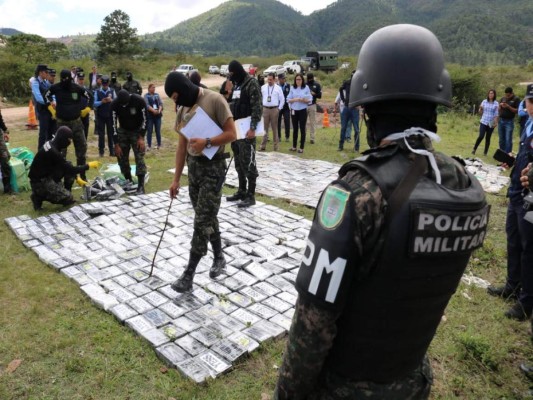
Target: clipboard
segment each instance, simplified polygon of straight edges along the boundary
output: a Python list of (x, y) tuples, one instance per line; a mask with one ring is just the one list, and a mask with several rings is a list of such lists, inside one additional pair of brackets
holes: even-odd
[[(202, 108), (195, 104), (188, 113), (183, 115), (182, 120), (176, 129), (177, 131), (188, 139), (195, 138), (201, 138), (205, 139), (217, 136), (223, 132), (222, 128), (214, 122), (206, 112)], [(212, 159), (219, 149), (219, 146), (213, 146), (210, 148), (205, 148), (202, 152), (207, 158)]]
[[(236, 131), (237, 135), (237, 139), (245, 139), (247, 131), (250, 129), (251, 117), (248, 117), (235, 120)], [(264, 136), (265, 132), (264, 125), (264, 120), (262, 117), (257, 126), (256, 131), (256, 136)]]

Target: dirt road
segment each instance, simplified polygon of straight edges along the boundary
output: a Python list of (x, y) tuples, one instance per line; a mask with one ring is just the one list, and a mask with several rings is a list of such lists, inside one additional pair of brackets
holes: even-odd
[[(27, 123), (28, 113), (28, 106), (20, 107), (2, 108), (2, 115), (7, 126), (18, 125)], [(212, 88), (216, 87), (220, 87), (222, 83), (225, 78), (218, 75), (210, 75), (206, 74), (202, 78), (202, 83), (208, 87)], [(164, 100), (166, 97), (163, 85), (156, 87), (156, 91)], [(147, 84), (144, 84), (144, 94), (146, 91)]]

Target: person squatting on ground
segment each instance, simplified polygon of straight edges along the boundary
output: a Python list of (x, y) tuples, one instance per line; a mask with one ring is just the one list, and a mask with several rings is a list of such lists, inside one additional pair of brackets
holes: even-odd
[(75, 203), (71, 190), (74, 180), (82, 187), (88, 182), (75, 175), (84, 174), (90, 168), (98, 168), (100, 164), (96, 160), (83, 165), (74, 166), (64, 158), (65, 151), (71, 143), (73, 139), (73, 131), (67, 126), (61, 126), (57, 131), (52, 140), (46, 142), (43, 146), (37, 153), (32, 163), (28, 174), (32, 190), (31, 199), (34, 210), (41, 210), (43, 201), (47, 201), (56, 204), (61, 204), (65, 206)]
[(298, 135), (300, 130), (300, 148), (298, 149), (298, 153), (303, 153), (306, 139), (306, 123), (308, 116), (308, 105), (312, 100), (312, 96), (309, 88), (305, 83), (303, 75), (299, 73), (295, 75), (294, 82), (287, 97), (287, 102), (289, 103), (291, 110), (291, 116), (293, 128), (293, 146), (288, 150), (293, 151), (297, 151)]
[(499, 148), (505, 152), (508, 153), (512, 152), (513, 148), (513, 142), (514, 120), (520, 103), (520, 99), (514, 95), (513, 90), (510, 86), (505, 89), (505, 96), (500, 99), (499, 106), (499, 121), (498, 125), (499, 141)]
[(161, 127), (162, 119), (163, 103), (159, 95), (160, 94), (155, 93), (155, 86), (152, 82), (148, 87), (148, 92), (144, 96), (148, 111), (147, 116), (147, 143), (148, 145), (147, 150), (149, 151), (152, 146), (152, 134), (155, 128), (155, 132), (157, 144), (157, 149), (161, 148)]
[(281, 87), (274, 82), (275, 78), (274, 73), (269, 73), (267, 77), (267, 83), (261, 87), (263, 114), (265, 133), (263, 137), (260, 149), (263, 152), (266, 148), (268, 137), (269, 128), (272, 127), (274, 147), (274, 151), (279, 151), (278, 116), (282, 109), (285, 103), (285, 97), (281, 88)]
[(290, 136), (290, 110), (289, 105), (287, 101), (287, 97), (290, 91), (290, 85), (286, 81), (286, 77), (284, 73), (280, 73), (278, 76), (278, 84), (282, 90), (284, 97), (284, 104), (282, 109), (279, 113), (278, 118), (278, 137), (281, 142), (281, 124), (282, 118), (284, 122), (285, 139), (288, 143)]
[(11, 168), (9, 164), (10, 154), (6, 144), (9, 140), (9, 131), (3, 119), (2, 115), (0, 110), (0, 169), (2, 176), (2, 182), (4, 190), (4, 194), (9, 194), (13, 193), (10, 181), (11, 181)]
[(320, 99), (322, 96), (322, 92), (321, 85), (315, 81), (313, 73), (309, 72), (307, 74), (307, 84), (305, 84), (309, 87), (312, 97), (312, 101), (310, 101), (307, 110), (310, 129), (310, 143), (313, 144), (315, 143), (316, 118), (317, 104), (317, 99)]
[(533, 159), (533, 83), (527, 86), (525, 98), (526, 102), (525, 106), (529, 116), (520, 139), (519, 149), (510, 177), (510, 184), (507, 194), (509, 201), (506, 220), (507, 248), (507, 276), (505, 285), (498, 287), (488, 287), (488, 293), (494, 296), (517, 299), (516, 303), (504, 314), (509, 318), (523, 321), (531, 317), (533, 309), (533, 224), (525, 220), (524, 217), (527, 211), (524, 207), (524, 199), (522, 173)]
[(132, 149), (134, 154), (136, 165), (136, 174), (138, 181), (137, 194), (145, 194), (144, 184), (146, 171), (146, 167), (144, 159), (145, 151), (145, 143), (144, 139), (146, 131), (146, 104), (142, 96), (135, 94), (130, 94), (126, 90), (122, 89), (111, 103), (111, 109), (113, 121), (113, 137), (115, 154), (119, 164), (121, 172), (126, 180), (132, 181), (131, 169), (129, 159), (130, 149)]
[(273, 399), (428, 399), (432, 382), (432, 372), (426, 353), (450, 298), (456, 289), (473, 250), (482, 245), (487, 226), (489, 210), (482, 187), (474, 176), (468, 173), (460, 162), (433, 150), (431, 140), (439, 140), (436, 131), (437, 105), (451, 106), (451, 80), (444, 66), (443, 50), (437, 38), (427, 29), (413, 25), (402, 24), (385, 27), (371, 34), (364, 43), (359, 54), (358, 66), (351, 83), (350, 107), (364, 105), (367, 116), (368, 140), (371, 148), (360, 158), (347, 163), (339, 170), (339, 178), (326, 188), (318, 203), (296, 284), (299, 295)]
[(484, 155), (487, 155), (490, 145), (490, 139), (495, 127), (498, 123), (498, 114), (499, 104), (496, 98), (496, 92), (494, 89), (490, 89), (487, 94), (487, 98), (483, 100), (479, 108), (478, 113), (482, 115), (479, 128), (479, 134), (472, 151), (474, 155), (483, 138), (485, 138), (485, 142)]
[(94, 95), (95, 99), (94, 104), (95, 112), (97, 120), (98, 134), (98, 145), (100, 158), (104, 156), (105, 148), (105, 142), (106, 130), (107, 132), (107, 138), (109, 153), (110, 156), (115, 156), (113, 137), (113, 119), (111, 109), (111, 102), (118, 96), (110, 86), (110, 78), (105, 74), (102, 78), (102, 86), (94, 91)]
[[(222, 133), (211, 138), (192, 138), (188, 141), (185, 136), (180, 134), (176, 154), (175, 176), (169, 190), (170, 197), (175, 198), (179, 192), (181, 175), (186, 161), (188, 169), (189, 193), (191, 202), (195, 212), (193, 234), (188, 265), (180, 278), (170, 286), (179, 293), (191, 290), (196, 268), (202, 257), (206, 255), (208, 242), (211, 243), (214, 259), (209, 275), (214, 278), (221, 274), (226, 264), (222, 248), (222, 244), (217, 216), (220, 207), (223, 181), (225, 177), (227, 155), (224, 151), (225, 145), (236, 140), (236, 133), (234, 121), (227, 102), (223, 96), (207, 89), (200, 88), (192, 83), (183, 75), (177, 72), (170, 72), (166, 79), (165, 86), (165, 93), (179, 106), (176, 121), (176, 130), (179, 134), (181, 124), (188, 120), (192, 107), (196, 105), (202, 108), (213, 121), (222, 129)], [(210, 160), (202, 154), (203, 149), (219, 146), (217, 153)]]
[(235, 121), (242, 118), (251, 117), (250, 127), (244, 139), (238, 139), (231, 143), (231, 147), (234, 154), (234, 163), (238, 176), (239, 186), (237, 191), (234, 195), (226, 197), (227, 201), (236, 201), (241, 200), (237, 207), (248, 207), (255, 204), (255, 196), (256, 182), (258, 175), (256, 163), (256, 139), (255, 132), (262, 116), (262, 100), (261, 89), (257, 80), (251, 77), (244, 69), (241, 63), (233, 59), (228, 66), (228, 73), (233, 84), (230, 108)]
[[(86, 165), (87, 144), (83, 124), (81, 120), (81, 113), (82, 97), (86, 98), (88, 102), (88, 106), (84, 109), (87, 113), (93, 105), (93, 96), (89, 91), (72, 82), (72, 78), (69, 70), (63, 69), (60, 74), (60, 82), (51, 86), (47, 91), (45, 95), (46, 102), (54, 108), (58, 127), (64, 126), (68, 126), (72, 131), (77, 165)], [(82, 179), (87, 180), (83, 171), (81, 174)], [(65, 159), (66, 157), (66, 147), (65, 149)]]
[[(354, 133), (354, 151), (358, 153), (360, 146), (359, 115), (359, 108), (353, 108), (348, 106), (350, 91), (351, 79), (347, 79), (339, 89), (339, 94), (340, 100), (344, 103), (344, 107), (341, 113), (341, 130), (338, 151), (343, 151), (344, 141), (351, 142), (350, 135), (351, 125), (353, 125)], [(355, 72), (356, 71), (352, 71), (352, 78)]]

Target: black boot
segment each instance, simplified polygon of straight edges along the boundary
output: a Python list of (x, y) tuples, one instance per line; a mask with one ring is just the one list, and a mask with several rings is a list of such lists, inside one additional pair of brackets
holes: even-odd
[(144, 183), (145, 179), (145, 175), (144, 174), (142, 175), (137, 175), (138, 181), (137, 191), (136, 194), (145, 194)]
[(2, 180), (3, 185), (4, 189), (4, 194), (12, 194), (13, 192), (10, 182), (10, 177), (3, 177)]
[(224, 255), (222, 251), (222, 244), (220, 234), (217, 234), (216, 237), (212, 237), (210, 241), (212, 246), (214, 257), (213, 263), (209, 273), (210, 278), (214, 279), (222, 273), (226, 265), (226, 261)]
[(256, 204), (255, 197), (255, 193), (256, 183), (255, 179), (251, 179), (250, 181), (249, 179), (249, 184), (248, 191), (245, 197), (238, 205), (238, 207), (242, 208), (249, 207)]
[(244, 177), (239, 176), (239, 186), (238, 191), (231, 196), (226, 197), (226, 200), (231, 202), (235, 201), (242, 200), (245, 198), (246, 194), (246, 178)]
[(42, 210), (42, 206), (43, 200), (38, 196), (32, 193), (30, 197), (35, 211), (39, 211)]
[(192, 290), (193, 283), (193, 279), (195, 274), (196, 268), (202, 257), (201, 255), (196, 253), (190, 252), (190, 256), (188, 265), (186, 269), (182, 275), (175, 282), (171, 284), (171, 288), (177, 292), (182, 293), (187, 292)]

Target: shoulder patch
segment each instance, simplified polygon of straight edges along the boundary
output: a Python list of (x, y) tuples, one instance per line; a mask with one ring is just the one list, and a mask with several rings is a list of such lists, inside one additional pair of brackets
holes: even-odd
[(350, 192), (344, 189), (334, 186), (329, 186), (326, 191), (319, 206), (318, 220), (320, 224), (324, 229), (331, 230), (336, 229), (343, 219), (350, 194)]

